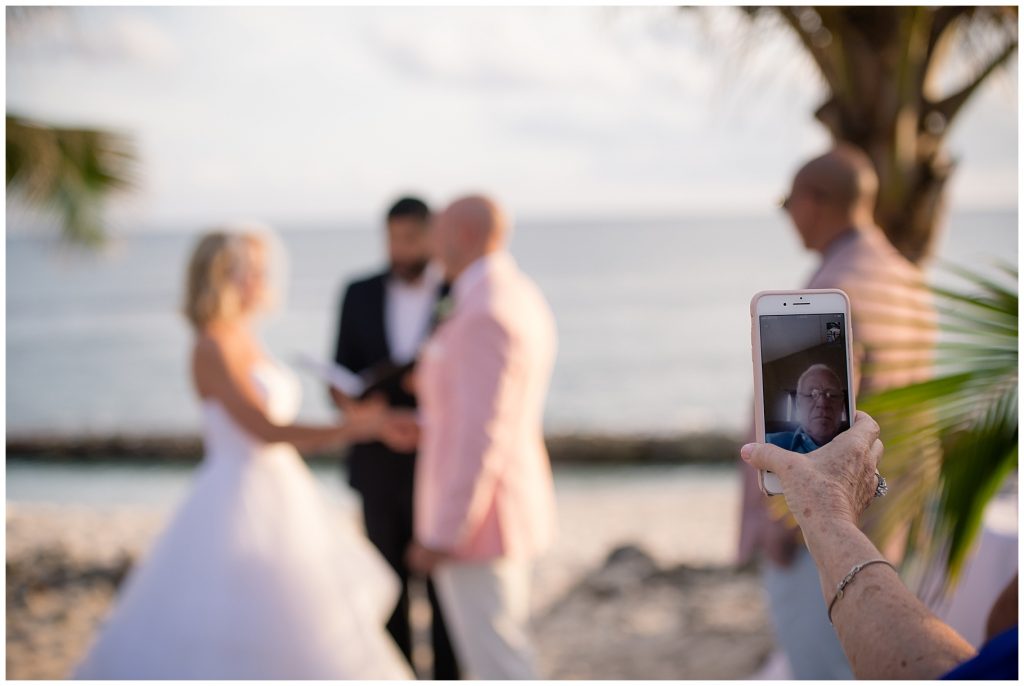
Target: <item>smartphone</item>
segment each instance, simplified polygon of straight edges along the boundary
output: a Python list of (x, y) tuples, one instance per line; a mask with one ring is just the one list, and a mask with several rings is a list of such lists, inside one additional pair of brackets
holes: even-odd
[[(852, 424), (855, 411), (851, 357), (850, 301), (846, 293), (837, 289), (791, 291), (761, 291), (751, 299), (751, 331), (755, 397), (755, 434), (757, 442), (768, 442), (796, 452), (809, 453), (826, 444)], [(767, 495), (782, 494), (782, 485), (775, 474), (762, 470), (758, 474), (759, 487)]]

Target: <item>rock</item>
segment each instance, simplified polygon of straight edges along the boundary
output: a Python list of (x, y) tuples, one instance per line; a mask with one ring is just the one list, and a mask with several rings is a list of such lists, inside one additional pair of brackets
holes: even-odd
[(618, 547), (610, 553), (602, 567), (583, 580), (582, 587), (600, 597), (610, 597), (628, 592), (631, 587), (645, 582), (650, 576), (658, 571), (657, 563), (639, 547), (628, 545)]
[(683, 566), (663, 570), (642, 550), (628, 545), (614, 551), (603, 566), (583, 579), (535, 621), (535, 634), (543, 678), (554, 679), (742, 679), (756, 672), (774, 645), (762, 593), (755, 575), (727, 567), (699, 568)]
[[(545, 439), (552, 461), (557, 464), (727, 464), (735, 462), (741, 442), (736, 434), (710, 431), (685, 433), (664, 437), (581, 434), (548, 435)], [(6, 442), (8, 460), (42, 462), (98, 462), (197, 463), (203, 451), (200, 437), (195, 435), (73, 435), (57, 436), (48, 435), (7, 435)], [(324, 459), (334, 461), (337, 454), (329, 452), (306, 455), (313, 460)]]

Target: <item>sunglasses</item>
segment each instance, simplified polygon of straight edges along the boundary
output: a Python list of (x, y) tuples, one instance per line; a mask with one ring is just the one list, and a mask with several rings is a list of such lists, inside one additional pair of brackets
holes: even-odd
[(793, 200), (795, 196), (801, 193), (808, 194), (818, 201), (824, 201), (828, 199), (828, 194), (824, 191), (820, 189), (808, 186), (803, 186), (792, 189), (791, 193), (778, 200), (777, 204), (778, 208), (788, 211), (792, 205)]

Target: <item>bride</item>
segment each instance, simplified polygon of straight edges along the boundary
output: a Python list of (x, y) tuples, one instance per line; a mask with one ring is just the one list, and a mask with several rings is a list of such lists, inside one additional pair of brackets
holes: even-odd
[(201, 403), (205, 456), (186, 499), (146, 558), (128, 575), (115, 608), (74, 677), (89, 679), (411, 679), (410, 668), (383, 628), (397, 600), (398, 584), (389, 567), (352, 524), (338, 522), (321, 501), (317, 485), (295, 448), (326, 448), (347, 442), (379, 439), (405, 450), (415, 445), (415, 425), (409, 417), (389, 413), (382, 402), (351, 412), (342, 426), (313, 426), (293, 424), (299, 406), (298, 381), (263, 351), (249, 324), (270, 300), (266, 274), (267, 238), (252, 232), (214, 232), (200, 239), (188, 267), (185, 313), (196, 333), (191, 374)]

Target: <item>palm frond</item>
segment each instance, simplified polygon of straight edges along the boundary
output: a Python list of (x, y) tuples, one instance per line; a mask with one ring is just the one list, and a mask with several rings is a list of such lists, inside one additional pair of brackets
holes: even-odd
[(102, 213), (103, 203), (112, 192), (133, 189), (136, 157), (131, 139), (123, 134), (93, 129), (59, 128), (8, 115), (6, 119), (6, 181), (8, 192), (20, 193), (31, 205), (57, 212), (61, 218), (63, 235), (72, 242), (88, 245), (97, 245), (103, 242), (106, 236)]
[(894, 487), (888, 502), (882, 501), (868, 521), (870, 532), (881, 546), (900, 536), (911, 564), (922, 562), (927, 574), (941, 574), (948, 587), (956, 578), (981, 527), (985, 507), (1017, 463), (1018, 417), (1018, 301), (1016, 268), (999, 264), (998, 272), (1006, 281), (948, 264), (946, 269), (969, 284), (969, 292), (947, 287), (933, 287), (940, 318), (940, 337), (931, 379), (862, 399), (859, 406), (876, 417), (882, 427), (882, 438), (887, 448), (883, 466)]

